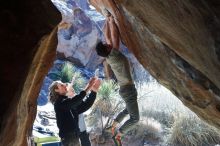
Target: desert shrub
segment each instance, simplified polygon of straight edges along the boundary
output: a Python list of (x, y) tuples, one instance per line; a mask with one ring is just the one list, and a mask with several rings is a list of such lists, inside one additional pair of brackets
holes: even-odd
[(88, 125), (91, 126), (93, 125), (94, 128), (100, 128), (100, 125), (103, 133), (105, 133), (104, 132), (108, 126), (110, 126), (113, 120), (113, 116), (117, 113), (124, 107), (122, 99), (119, 96), (118, 91), (119, 87), (117, 83), (112, 80), (103, 80), (101, 85), (97, 94), (97, 98), (92, 108), (92, 111), (88, 117), (87, 116)]
[(176, 97), (170, 92), (166, 89), (156, 83), (150, 83), (143, 85), (139, 88), (139, 94), (144, 95), (148, 91), (153, 91), (148, 94), (139, 102), (140, 112), (142, 117), (150, 118), (154, 119), (160, 123), (163, 129), (163, 145), (178, 146), (212, 146), (220, 143), (220, 135), (218, 131), (212, 127), (208, 125), (201, 120), (192, 112), (180, 102), (177, 97)]
[(211, 146), (220, 143), (220, 133), (214, 128), (208, 125), (201, 120), (196, 116), (194, 114), (188, 113), (189, 114), (184, 114), (175, 118), (175, 121), (173, 126), (171, 130), (171, 133), (169, 137), (167, 142), (169, 145), (176, 146)]
[(138, 124), (136, 125), (134, 129), (130, 131), (130, 134), (134, 136), (131, 137), (136, 140), (139, 139), (146, 139), (150, 140), (151, 139), (152, 141), (160, 139), (162, 131), (163, 131), (160, 123), (157, 121), (151, 118), (142, 118)]
[(73, 83), (73, 87), (76, 93), (78, 93), (84, 89), (86, 82), (85, 77), (84, 79), (79, 71), (74, 71), (74, 73), (75, 79)]
[(172, 128), (171, 127), (174, 122), (174, 115), (171, 113), (165, 112), (167, 111), (158, 110), (142, 109), (141, 116), (143, 117), (152, 118), (157, 121), (161, 124), (163, 124), (161, 125), (168, 128)]
[(160, 123), (155, 120), (151, 118), (141, 118), (139, 122), (129, 131), (122, 137), (123, 144), (121, 145), (131, 146), (129, 145), (136, 146), (143, 146), (144, 142), (146, 145), (146, 143), (150, 145), (148, 146), (157, 145), (162, 142), (162, 136), (163, 130)]
[(57, 78), (63, 82), (65, 83), (67, 82), (71, 82), (73, 76), (74, 74), (74, 82), (73, 87), (76, 93), (79, 93), (85, 86), (86, 80), (82, 77), (81, 72), (77, 70), (74, 66), (74, 65), (69, 62), (65, 62), (62, 67), (62, 71), (57, 73)]
[(59, 75), (60, 78), (62, 82), (70, 82), (72, 78), (74, 71), (74, 67), (71, 63), (67, 62), (65, 62), (62, 67), (62, 69)]
[(97, 96), (97, 100), (94, 106), (95, 111), (96, 110), (99, 109), (102, 113), (102, 115), (107, 117), (108, 116), (112, 116), (114, 114), (117, 107), (116, 106), (119, 100), (118, 95), (118, 84), (116, 83), (112, 80), (103, 80), (103, 81), (98, 92)]

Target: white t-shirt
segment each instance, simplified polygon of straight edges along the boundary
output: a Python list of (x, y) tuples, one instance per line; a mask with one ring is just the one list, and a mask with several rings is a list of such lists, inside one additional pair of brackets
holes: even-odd
[(82, 132), (86, 130), (86, 126), (84, 118), (84, 115), (83, 114), (79, 114), (78, 117), (79, 120), (78, 121), (80, 132)]

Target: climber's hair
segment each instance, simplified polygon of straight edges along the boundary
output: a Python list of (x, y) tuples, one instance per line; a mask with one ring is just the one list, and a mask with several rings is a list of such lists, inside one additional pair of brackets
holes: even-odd
[(54, 104), (59, 97), (59, 93), (58, 93), (54, 90), (59, 88), (58, 87), (57, 85), (62, 82), (60, 81), (53, 81), (49, 87), (49, 91), (48, 98), (51, 103)]
[(103, 57), (107, 57), (110, 53), (110, 52), (107, 47), (106, 45), (101, 42), (99, 42), (96, 46), (96, 51), (99, 56)]

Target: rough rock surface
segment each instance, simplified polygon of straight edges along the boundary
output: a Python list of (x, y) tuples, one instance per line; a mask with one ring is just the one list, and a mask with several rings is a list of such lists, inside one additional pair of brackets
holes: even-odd
[(57, 42), (56, 32), (57, 32), (56, 26), (62, 18), (59, 12), (54, 6), (50, 0), (18, 1), (8, 0), (10, 1), (2, 1), (0, 7), (0, 13), (1, 19), (0, 25), (1, 29), (0, 31), (1, 53), (1, 73), (0, 77), (1, 83), (0, 121), (0, 146), (7, 146), (11, 145), (18, 146), (27, 146), (27, 136), (32, 129), (32, 125), (36, 115), (36, 101), (45, 75), (52, 64), (55, 57)]
[[(94, 72), (98, 65), (99, 65), (103, 62), (103, 58), (98, 56), (96, 53), (95, 48), (98, 40), (104, 40), (103, 35), (101, 31), (104, 22), (104, 18), (101, 14), (96, 12), (95, 10), (90, 8), (86, 0), (64, 1), (56, 0), (52, 0), (52, 1), (62, 14), (62, 21), (59, 25), (58, 30), (58, 36), (57, 57), (58, 59), (67, 60), (72, 62), (75, 66), (82, 67), (92, 72)], [(121, 49), (123, 52), (130, 60), (131, 65), (135, 80), (138, 81), (142, 80), (145, 77), (149, 75), (143, 67), (138, 62), (134, 55), (127, 51), (127, 48), (121, 45)], [(81, 8), (82, 12), (80, 15), (74, 15), (74, 10), (78, 9)], [(140, 72), (143, 72), (141, 77)], [(143, 76), (144, 71), (145, 72), (145, 76)]]
[(123, 41), (126, 45), (134, 54), (141, 64), (163, 85), (173, 92), (182, 102), (199, 116), (209, 123), (220, 129), (220, 50), (219, 42), (220, 30), (220, 2), (216, 0), (209, 1), (207, 0), (201, 1), (195, 0), (178, 1), (142, 0), (117, 0), (113, 1), (107, 0), (90, 0), (90, 2), (100, 12), (106, 9), (114, 16), (120, 31)]
[[(220, 129), (220, 50), (220, 1), (218, 0), (168, 0), (164, 1), (158, 0), (90, 0), (100, 13), (103, 9), (109, 10), (114, 16), (117, 22), (123, 41), (126, 45), (134, 54), (140, 63), (163, 85), (172, 91), (182, 102), (199, 116), (209, 123)], [(56, 31), (55, 27), (61, 19), (60, 15), (49, 0), (19, 1), (8, 0), (1, 2), (0, 9), (0, 14), (2, 21), (0, 22), (1, 62), (1, 91), (0, 114), (0, 145), (5, 146), (11, 145), (18, 146), (27, 146), (27, 136), (31, 130), (34, 118), (36, 114), (36, 103), (39, 91), (44, 77), (50, 67), (55, 56), (55, 51), (57, 43)], [(53, 32), (42, 39), (41, 38), (52, 31)]]
[[(90, 9), (85, 9), (85, 11), (78, 6), (74, 1), (68, 1), (67, 3), (63, 1), (57, 0), (53, 0), (53, 2), (56, 6), (61, 12), (62, 16), (62, 21), (59, 25), (58, 30), (58, 39), (57, 54), (57, 58), (60, 59), (68, 60), (74, 63), (74, 65), (84, 67), (90, 70), (95, 70), (99, 64), (104, 60), (96, 54), (95, 49), (95, 44), (96, 46), (98, 40), (101, 40), (101, 32), (100, 27), (87, 15), (92, 12)], [(85, 0), (78, 4), (80, 4), (82, 8), (86, 8), (86, 2)], [(74, 15), (74, 10), (75, 10), (78, 9), (78, 10)], [(102, 22), (104, 21), (104, 17), (102, 17)]]

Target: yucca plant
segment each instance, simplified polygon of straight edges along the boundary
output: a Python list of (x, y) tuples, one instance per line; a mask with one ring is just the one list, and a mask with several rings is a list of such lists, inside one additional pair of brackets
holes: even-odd
[(85, 80), (82, 76), (79, 70), (78, 72), (77, 69), (69, 62), (65, 62), (59, 75), (60, 80), (65, 83), (70, 82), (71, 82), (71, 81), (74, 75), (73, 87), (76, 93), (78, 93), (82, 90), (85, 85)]
[(62, 82), (71, 82), (73, 74), (75, 69), (73, 65), (71, 63), (67, 62), (65, 62), (60, 73), (60, 78)]
[(81, 73), (78, 71), (74, 71), (74, 73), (75, 79), (73, 83), (73, 87), (74, 89), (77, 94), (81, 91), (82, 91), (82, 90), (85, 86), (86, 82), (85, 78), (83, 78)]
[(98, 99), (96, 103), (95, 104), (95, 108), (97, 108), (102, 112), (103, 116), (108, 117), (106, 116), (111, 116), (109, 115), (113, 114), (113, 110), (115, 109), (113, 109), (115, 102), (116, 104), (116, 98), (118, 95), (118, 85), (112, 80), (104, 80), (101, 85), (97, 95)]
[[(117, 83), (112, 80), (103, 80), (101, 85), (97, 94), (97, 99), (95, 105), (94, 103), (93, 109), (91, 113), (92, 116), (89, 116), (96, 119), (100, 119), (102, 132), (104, 133), (105, 129), (109, 126), (113, 119), (112, 118), (116, 113), (117, 112), (122, 109), (122, 100), (119, 96), (118, 91), (119, 87)], [(94, 124), (98, 122), (99, 121), (93, 121), (96, 122), (92, 124)], [(105, 117), (105, 121), (103, 120)], [(99, 117), (101, 118), (98, 118)]]

